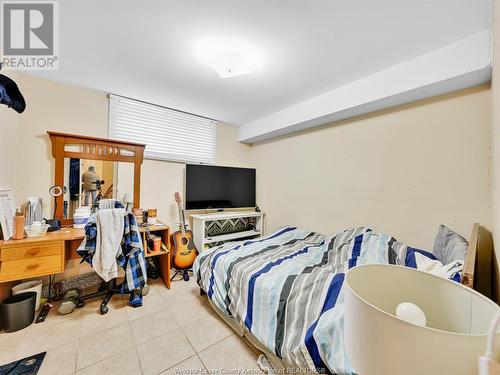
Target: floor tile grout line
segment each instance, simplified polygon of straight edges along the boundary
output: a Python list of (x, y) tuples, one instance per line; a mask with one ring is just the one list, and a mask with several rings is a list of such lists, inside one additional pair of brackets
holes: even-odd
[(196, 353), (201, 353), (213, 347), (213, 346), (218, 344), (225, 340), (234, 335), (239, 338), (242, 339), (235, 333), (237, 332), (232, 332), (227, 336), (226, 336), (223, 338), (214, 343), (200, 351)]
[(204, 361), (202, 357), (201, 357), (197, 354), (201, 362), (209, 374), (210, 374), (210, 372), (208, 366)]
[(80, 345), (80, 337), (77, 341), (77, 347), (76, 354), (74, 360), (74, 369), (73, 373), (76, 374), (77, 368), (77, 364), (78, 356)]
[(226, 339), (236, 333), (231, 330), (227, 336), (225, 336), (212, 344), (211, 344), (205, 348), (199, 351), (196, 350), (191, 342), (187, 336), (184, 330), (181, 328), (183, 328), (182, 326), (180, 327), (184, 335), (193, 348), (197, 354), (202, 352), (208, 349)]
[(139, 362), (139, 366), (141, 373), (141, 375), (145, 373), (144, 372), (142, 366), (142, 362), (141, 362), (139, 354), (137, 345), (134, 347), (137, 358), (138, 364)]
[(203, 365), (204, 369), (208, 371), (208, 369), (205, 364), (202, 360), (200, 356), (199, 357), (198, 353), (196, 353), (196, 356), (201, 363)]
[(84, 367), (78, 369), (77, 368), (75, 372), (79, 372), (105, 361), (110, 359), (116, 356), (134, 348), (135, 348), (135, 346), (133, 347), (129, 347), (114, 354), (110, 356), (92, 363)]
[[(97, 361), (93, 363), (76, 370), (77, 372), (85, 369), (96, 364), (100, 363), (126, 351), (136, 347), (131, 330), (131, 328), (129, 323), (128, 320), (126, 324), (129, 326), (129, 330), (131, 337), (132, 335), (132, 340), (134, 345), (130, 347), (128, 347), (118, 352), (113, 354), (110, 356), (103, 359)], [(116, 326), (105, 330), (106, 331), (116, 328), (120, 326)], [(77, 356), (77, 361), (75, 365), (76, 367), (78, 364), (78, 355)], [(89, 337), (91, 336), (89, 336), (82, 338), (84, 339)], [(80, 345), (80, 340), (82, 339), (79, 339), (79, 347)], [(79, 349), (77, 353), (78, 354), (79, 354)], [(125, 325), (125, 323), (122, 324)]]
[[(164, 370), (163, 370), (159, 373), (160, 375), (164, 372), (174, 368), (175, 367), (184, 362), (194, 357), (197, 357), (198, 359), (202, 364), (206, 371), (207, 369), (205, 365), (199, 356), (198, 357), (197, 353), (196, 353), (192, 355), (173, 365)], [(195, 369), (190, 369), (193, 370)]]
[[(131, 346), (123, 349), (107, 357), (87, 365), (78, 369), (78, 362), (81, 345), (90, 335), (85, 335), (80, 337), (82, 323), (83, 321), (81, 313), (77, 316), (68, 318), (68, 320), (77, 320), (77, 324), (80, 329), (76, 339), (49, 349), (47, 351), (56, 349), (74, 342), (77, 344), (73, 372), (76, 373), (97, 365), (103, 362), (121, 354), (128, 350), (134, 349), (139, 363), (141, 373), (144, 373), (142, 363), (139, 356), (138, 346), (147, 344), (148, 341), (153, 340), (165, 335), (174, 330), (180, 328), (182, 333), (192, 348), (193, 354), (170, 367), (169, 369), (176, 366), (190, 358), (196, 357), (206, 370), (206, 365), (200, 356), (200, 354), (232, 336), (234, 332), (228, 332), (225, 336), (201, 350), (197, 351), (187, 336), (183, 328), (193, 322), (197, 322), (207, 318), (211, 315), (214, 315), (211, 307), (207, 300), (191, 293), (191, 286), (186, 285), (186, 289), (180, 294), (180, 301), (174, 296), (169, 302), (169, 292), (161, 293), (155, 289), (155, 295), (160, 297), (164, 308), (161, 308), (157, 311), (150, 312), (142, 316), (131, 319), (127, 309), (125, 311), (127, 317), (126, 321), (132, 340)], [(176, 301), (181, 302), (185, 298), (186, 303), (190, 303), (190, 296), (193, 303), (199, 304), (201, 310), (208, 314), (200, 317), (190, 322), (182, 324), (176, 320), (176, 327), (170, 328), (141, 344), (138, 344), (133, 334), (132, 326), (132, 322), (141, 319), (147, 319), (149, 315), (157, 314), (165, 309), (171, 309), (171, 304)], [(101, 332), (115, 329), (121, 325), (125, 326), (125, 322), (114, 325), (106, 326)], [(124, 308), (128, 308), (123, 298), (121, 304)], [(226, 325), (222, 320), (220, 323)], [(98, 334), (98, 332), (92, 334)]]

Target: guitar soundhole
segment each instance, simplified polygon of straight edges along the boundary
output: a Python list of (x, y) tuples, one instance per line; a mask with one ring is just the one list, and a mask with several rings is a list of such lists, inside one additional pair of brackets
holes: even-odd
[(187, 238), (182, 238), (181, 242), (182, 244), (182, 245), (186, 246), (188, 243), (189, 242)]

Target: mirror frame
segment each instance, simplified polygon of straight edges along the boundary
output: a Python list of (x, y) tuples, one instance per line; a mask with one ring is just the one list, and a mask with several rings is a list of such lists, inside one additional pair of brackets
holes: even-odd
[[(144, 156), (145, 144), (80, 135), (50, 131), (48, 131), (52, 147), (52, 155), (55, 160), (55, 174), (54, 185), (64, 186), (64, 158), (70, 158), (124, 162), (134, 164), (134, 178), (133, 207), (136, 208), (140, 207), (140, 190), (141, 168)], [(56, 197), (57, 203), (55, 218), (60, 219), (63, 225), (73, 225), (73, 218), (63, 218), (63, 209), (64, 195)], [(78, 152), (72, 151), (66, 151), (65, 145), (80, 145), (82, 150)], [(128, 154), (122, 154), (121, 150), (125, 150)]]

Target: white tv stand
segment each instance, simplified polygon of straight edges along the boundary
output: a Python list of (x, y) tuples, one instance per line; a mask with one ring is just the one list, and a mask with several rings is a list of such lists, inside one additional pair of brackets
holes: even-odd
[(247, 238), (257, 238), (262, 236), (263, 232), (263, 213), (254, 211), (242, 212), (234, 211), (236, 212), (219, 212), (207, 214), (195, 214), (191, 215), (193, 222), (193, 232), (194, 242), (199, 252), (211, 247), (216, 246), (229, 241), (235, 241)]

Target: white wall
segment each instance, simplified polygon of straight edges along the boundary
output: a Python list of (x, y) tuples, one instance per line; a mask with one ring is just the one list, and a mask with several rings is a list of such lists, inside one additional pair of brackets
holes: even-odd
[(489, 145), (491, 114), (491, 97), (488, 85), (427, 100), (338, 123), (253, 145), (251, 150), (252, 162), (257, 169), (259, 207), (267, 214), (267, 229), (272, 230), (285, 224), (296, 225), (325, 233), (332, 233), (352, 226), (367, 226), (389, 234), (416, 247), (431, 249), (439, 224), (446, 224), (468, 238), (474, 222), (479, 222), (488, 228), (492, 227), (492, 217), (489, 166)]

